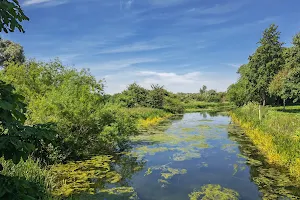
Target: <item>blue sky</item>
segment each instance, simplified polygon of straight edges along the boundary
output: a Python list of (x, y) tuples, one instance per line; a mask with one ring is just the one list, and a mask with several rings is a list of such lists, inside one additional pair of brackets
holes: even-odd
[(281, 40), (289, 45), (293, 35), (300, 31), (300, 0), (156, 0), (25, 0), (21, 0), (25, 13), (30, 17), (30, 22), (24, 22), (25, 34), (15, 33), (1, 36), (19, 43), (24, 46), (27, 58), (34, 58), (45, 61), (59, 57), (64, 64), (79, 68), (89, 68), (92, 74), (99, 79), (106, 79), (106, 93), (115, 93), (125, 89), (127, 85), (135, 81), (148, 89), (153, 82), (164, 86), (174, 92), (198, 92), (200, 87), (205, 84), (210, 89), (225, 91), (227, 87), (237, 79), (236, 71), (239, 65), (247, 62), (247, 58), (255, 50), (262, 31), (272, 23), (278, 24), (282, 35)]

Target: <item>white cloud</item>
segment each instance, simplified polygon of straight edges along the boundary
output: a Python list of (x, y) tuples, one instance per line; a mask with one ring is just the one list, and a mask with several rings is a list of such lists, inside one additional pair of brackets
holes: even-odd
[(114, 48), (112, 48), (100, 51), (99, 54), (103, 54), (118, 53), (136, 52), (143, 51), (155, 50), (158, 49), (165, 48), (166, 46), (159, 45), (155, 45), (144, 43), (136, 43), (134, 44), (121, 46)]
[(37, 4), (41, 5), (39, 4), (44, 4), (49, 6), (53, 6), (62, 4), (67, 3), (67, 0), (28, 0), (24, 1), (23, 5), (26, 6), (37, 5)]
[(210, 89), (216, 89), (219, 91), (225, 91), (229, 85), (235, 82), (237, 78), (236, 75), (228, 77), (226, 77), (217, 73), (202, 72), (196, 71), (188, 73), (182, 74), (171, 72), (142, 71), (130, 71), (113, 74), (107, 75), (104, 77), (97, 77), (100, 78), (105, 78), (107, 85), (106, 92), (110, 94), (121, 92), (122, 90), (126, 89), (127, 85), (136, 82), (142, 86), (149, 89), (151, 88), (151, 84), (155, 84), (164, 85), (167, 90), (174, 92), (198, 92), (200, 87), (203, 85), (207, 85)]

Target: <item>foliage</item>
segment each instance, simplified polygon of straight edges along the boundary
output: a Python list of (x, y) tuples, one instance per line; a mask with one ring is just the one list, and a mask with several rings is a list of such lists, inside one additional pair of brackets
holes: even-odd
[(12, 159), (16, 165), (22, 157), (25, 161), (30, 153), (31, 153), (42, 145), (42, 142), (46, 143), (50, 143), (53, 138), (51, 132), (52, 134), (52, 128), (48, 125), (43, 125), (41, 124), (30, 126), (23, 125), (26, 119), (25, 114), (25, 104), (21, 101), (25, 98), (20, 95), (14, 93), (14, 87), (0, 80), (0, 142), (0, 157), (4, 156), (5, 160)]
[(55, 184), (53, 178), (48, 170), (41, 168), (39, 161), (35, 161), (30, 158), (25, 161), (21, 160), (18, 164), (15, 164), (11, 161), (6, 161), (0, 158), (4, 168), (0, 175), (0, 183), (1, 181), (0, 190), (0, 198), (7, 199), (47, 199), (50, 197), (50, 193)]
[(227, 93), (222, 92), (218, 92), (214, 90), (207, 90), (207, 88), (204, 84), (200, 90), (199, 93), (178, 93), (177, 95), (181, 102), (187, 103), (195, 101), (213, 102), (220, 103), (225, 101), (225, 94)]
[(13, 42), (9, 40), (5, 40), (1, 38), (0, 39), (0, 66), (4, 66), (11, 62), (16, 63), (22, 63), (26, 60), (25, 59), (23, 48), (22, 46)]
[(18, 0), (1, 0), (0, 3), (0, 22), (1, 20), (0, 27), (0, 32), (4, 31), (6, 33), (10, 32), (14, 32), (14, 31), (16, 27), (19, 31), (24, 33), (25, 32), (21, 24), (20, 24), (23, 20), (27, 20), (28, 21), (29, 19), (24, 13), (19, 4)]
[(212, 102), (193, 101), (192, 101), (189, 102), (184, 104), (185, 111), (188, 112), (217, 112), (230, 110), (235, 107), (233, 103), (227, 102), (220, 103)]
[(260, 45), (257, 49), (254, 54), (249, 57), (249, 62), (239, 68), (238, 72), (240, 76), (239, 80), (228, 88), (227, 96), (230, 101), (234, 102), (238, 107), (246, 104), (249, 102), (259, 102), (264, 105), (267, 103), (273, 105), (279, 102), (278, 100), (283, 100), (284, 105), (291, 102), (295, 103), (299, 101), (299, 97), (300, 91), (299, 87), (300, 83), (299, 78), (300, 64), (300, 32), (293, 39), (293, 46), (289, 47), (290, 48), (283, 47), (283, 43), (279, 42), (280, 34), (276, 25), (273, 24), (265, 30), (262, 37), (259, 42)]
[(152, 85), (150, 91), (140, 86), (136, 83), (132, 83), (122, 93), (113, 95), (110, 99), (110, 102), (114, 104), (118, 104), (123, 107), (130, 108), (145, 107), (164, 110), (170, 112), (174, 114), (179, 113), (183, 113), (184, 109), (182, 104), (175, 94), (172, 93), (165, 90), (163, 86), (156, 85)]

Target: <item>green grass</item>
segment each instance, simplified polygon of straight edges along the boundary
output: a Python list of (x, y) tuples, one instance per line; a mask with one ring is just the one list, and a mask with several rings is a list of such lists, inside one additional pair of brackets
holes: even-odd
[(233, 104), (229, 102), (218, 103), (214, 102), (208, 102), (196, 101), (192, 101), (184, 104), (185, 112), (215, 112), (228, 111), (234, 108), (235, 108), (234, 104)]
[(137, 108), (121, 108), (124, 110), (130, 114), (130, 115), (134, 116), (139, 119), (145, 119), (157, 117), (164, 117), (170, 113), (167, 112), (163, 110), (159, 109), (149, 108), (144, 107), (141, 107)]
[[(263, 152), (269, 160), (274, 160), (274, 164), (287, 168), (292, 176), (297, 177), (299, 185), (300, 183), (300, 114), (300, 106), (288, 106), (284, 111), (282, 107), (262, 107), (261, 114), (262, 112), (262, 119), (260, 122), (258, 115), (258, 105), (254, 104), (249, 104), (249, 105), (236, 109), (232, 112), (234, 116), (233, 117), (238, 119), (243, 127), (246, 123), (250, 132), (256, 129), (261, 132), (262, 138), (265, 136), (266, 140), (254, 141), (259, 148), (268, 143), (270, 144), (268, 148)], [(274, 158), (268, 155), (270, 151), (274, 152)]]
[[(11, 161), (6, 161), (2, 158), (0, 158), (0, 162), (3, 166), (3, 171), (1, 171), (0, 175), (2, 175), (6, 182), (9, 186), (9, 190), (3, 198), (5, 197), (9, 199), (13, 197), (16, 199), (49, 199), (51, 196), (51, 192), (55, 185), (54, 178), (47, 169), (42, 168), (39, 161), (35, 161), (30, 158), (25, 162), (22, 160), (17, 164), (15, 164)], [(1, 183), (0, 185), (0, 191), (1, 189)], [(5, 187), (4, 192), (5, 194)]]

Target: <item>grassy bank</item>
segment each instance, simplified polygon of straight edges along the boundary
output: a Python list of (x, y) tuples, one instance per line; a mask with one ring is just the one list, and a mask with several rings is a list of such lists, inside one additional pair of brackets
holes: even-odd
[(262, 108), (262, 120), (260, 121), (258, 117), (258, 105), (254, 104), (250, 104), (248, 105), (231, 111), (231, 116), (233, 121), (241, 125), (241, 127), (245, 129), (246, 134), (252, 141), (266, 158), (269, 163), (285, 168), (289, 171), (290, 175), (296, 178), (298, 184), (300, 184), (300, 119), (299, 106), (288, 107), (284, 112), (281, 107), (266, 107)]
[(235, 107), (234, 104), (233, 104), (229, 102), (224, 102), (220, 103), (214, 102), (193, 101), (189, 102), (184, 104), (185, 112), (215, 112), (228, 111), (234, 108)]

